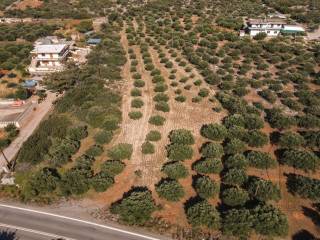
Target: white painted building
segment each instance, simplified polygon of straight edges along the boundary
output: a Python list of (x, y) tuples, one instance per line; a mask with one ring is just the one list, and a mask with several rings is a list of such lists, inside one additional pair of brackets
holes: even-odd
[(64, 65), (70, 53), (70, 48), (73, 42), (68, 42), (64, 40), (59, 40), (55, 37), (48, 37), (46, 38), (37, 40), (35, 43), (34, 48), (31, 52), (32, 58), (31, 64), (28, 69), (31, 74), (38, 75), (55, 72), (64, 70)]
[(266, 33), (268, 37), (278, 36), (281, 32), (281, 30), (285, 28), (286, 24), (286, 22), (282, 19), (249, 19), (249, 21), (247, 23), (247, 28), (249, 35), (253, 37), (260, 33)]

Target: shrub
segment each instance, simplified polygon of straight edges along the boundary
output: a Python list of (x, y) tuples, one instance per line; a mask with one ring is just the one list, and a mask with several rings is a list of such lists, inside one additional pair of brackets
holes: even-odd
[(198, 96), (203, 97), (203, 98), (208, 96), (209, 94), (209, 90), (205, 88), (201, 88), (198, 94)]
[(223, 168), (223, 166), (221, 160), (216, 158), (204, 158), (206, 159), (202, 159), (194, 163), (192, 167), (197, 173), (204, 174), (208, 174), (213, 173), (217, 174), (221, 172)]
[(245, 128), (250, 129), (248, 130), (260, 129), (264, 127), (264, 122), (258, 115), (254, 114), (248, 114), (244, 116), (244, 120)]
[(162, 169), (162, 170), (169, 178), (174, 179), (184, 178), (188, 176), (188, 171), (186, 167), (180, 162), (171, 162), (166, 164), (165, 164)]
[(160, 198), (164, 198), (169, 201), (173, 201), (176, 202), (180, 200), (185, 194), (184, 190), (182, 186), (178, 181), (169, 179), (162, 179), (156, 186), (156, 190)]
[(156, 210), (156, 206), (150, 191), (146, 189), (133, 189), (123, 197), (121, 201), (114, 203), (111, 207), (111, 213), (120, 215), (120, 220), (132, 225), (142, 225), (149, 221), (152, 213)]
[(154, 86), (154, 91), (157, 92), (165, 92), (168, 88), (168, 86), (166, 84), (162, 83), (157, 83), (155, 87)]
[(90, 179), (90, 184), (95, 190), (95, 191), (99, 192), (103, 192), (105, 191), (114, 184), (114, 181), (112, 177), (107, 174), (103, 173), (98, 173), (100, 174), (96, 174), (93, 178)]
[(242, 141), (238, 139), (231, 139), (226, 145), (224, 149), (226, 154), (234, 154), (243, 153), (246, 149), (246, 144)]
[(118, 160), (109, 160), (102, 163), (101, 168), (101, 172), (105, 173), (110, 176), (113, 177), (114, 177), (119, 174), (124, 170), (125, 166), (125, 164)]
[(78, 141), (83, 139), (87, 137), (88, 135), (87, 126), (78, 126), (80, 127), (76, 127), (68, 129), (68, 133), (67, 134), (70, 139), (76, 140)]
[(195, 143), (194, 138), (191, 132), (191, 131), (184, 129), (178, 129), (176, 130), (172, 130), (169, 135), (169, 138), (171, 143), (184, 144), (191, 145)]
[(138, 97), (142, 96), (141, 90), (137, 88), (135, 88), (131, 90), (131, 96), (134, 97)]
[(220, 227), (220, 221), (221, 221), (219, 213), (216, 209), (205, 200), (203, 200), (192, 204), (186, 208), (186, 213), (188, 221), (193, 227), (209, 227), (207, 228), (218, 230)]
[(228, 157), (224, 162), (225, 167), (230, 169), (231, 168), (246, 169), (249, 164), (249, 163), (246, 157), (242, 154), (236, 154)]
[(306, 172), (311, 171), (315, 172), (319, 168), (320, 164), (320, 160), (318, 156), (312, 152), (311, 151), (299, 150), (286, 150), (281, 157), (280, 160), (281, 163), (284, 164), (291, 166), (295, 168), (303, 170)]
[(262, 40), (266, 38), (267, 36), (268, 35), (264, 32), (261, 32), (259, 33), (255, 36), (254, 37), (255, 40)]
[(293, 195), (298, 195), (303, 198), (314, 200), (318, 201), (320, 198), (320, 181), (319, 179), (311, 178), (299, 175), (293, 174), (288, 174), (287, 177), (287, 187), (290, 193), (295, 194)]
[(202, 176), (197, 178), (196, 179), (194, 182), (194, 187), (196, 191), (200, 197), (205, 199), (210, 198), (216, 195), (219, 191), (219, 185), (206, 176)]
[(128, 114), (130, 118), (130, 119), (137, 120), (141, 118), (142, 118), (143, 114), (139, 111), (131, 111), (133, 112), (129, 112), (129, 114)]
[(103, 147), (99, 145), (94, 145), (90, 147), (85, 153), (86, 155), (94, 157), (99, 156), (103, 153)]
[(144, 104), (144, 102), (140, 99), (133, 99), (131, 103), (131, 107), (136, 108), (141, 108)]
[(155, 115), (155, 116), (150, 117), (149, 122), (150, 124), (158, 126), (162, 126), (164, 123), (166, 119), (163, 117), (159, 115)]
[(269, 153), (262, 152), (256, 151), (251, 151), (247, 154), (247, 158), (251, 167), (256, 167), (254, 168), (262, 169), (275, 168), (277, 164), (275, 159), (273, 159)]
[(193, 150), (189, 145), (177, 144), (172, 144), (168, 146), (167, 147), (167, 151), (169, 160), (174, 161), (182, 161), (187, 159), (191, 159), (193, 155)]
[(141, 88), (145, 86), (145, 82), (142, 80), (135, 80), (134, 82), (134, 86), (137, 88)]
[(268, 135), (260, 131), (256, 130), (252, 130), (248, 132), (247, 132), (245, 137), (244, 139), (249, 146), (252, 147), (262, 147), (267, 144), (269, 143), (269, 139)]
[(223, 190), (221, 197), (222, 202), (227, 205), (233, 207), (239, 206), (243, 206), (249, 199), (249, 195), (248, 192), (241, 188), (233, 187), (231, 188), (230, 188)]
[(266, 180), (256, 177), (252, 177), (249, 182), (248, 185), (248, 191), (251, 196), (260, 201), (266, 201), (270, 200), (279, 201), (281, 197), (280, 194), (280, 189), (274, 184), (270, 181)]
[(251, 233), (253, 226), (254, 217), (251, 213), (250, 210), (244, 209), (231, 209), (226, 212), (224, 217), (223, 218), (223, 224), (222, 228), (223, 234), (229, 236), (229, 235), (242, 238), (245, 239), (249, 237)]
[(153, 100), (156, 102), (168, 102), (169, 100), (169, 99), (168, 95), (167, 95), (163, 93), (158, 93), (158, 94), (154, 96)]
[(285, 215), (278, 209), (271, 205), (259, 205), (254, 209), (252, 213), (254, 217), (254, 220), (253, 225), (255, 230), (258, 234), (265, 235), (273, 237), (279, 236), (281, 237), (285, 237), (288, 233), (288, 228), (289, 228), (287, 219)]
[(279, 145), (284, 148), (294, 149), (295, 148), (300, 147), (305, 144), (305, 140), (304, 139), (300, 134), (292, 132), (284, 132), (280, 137), (279, 141)]
[(168, 112), (170, 111), (170, 107), (169, 106), (166, 102), (161, 101), (157, 103), (156, 102), (155, 108), (156, 110), (164, 112)]
[(232, 114), (234, 115), (230, 115), (225, 118), (224, 119), (223, 121), (225, 126), (228, 128), (235, 126), (244, 127), (245, 127), (245, 120), (243, 116), (244, 115), (236, 114)]
[(110, 142), (111, 142), (111, 141), (113, 137), (113, 133), (110, 131), (101, 131), (97, 133), (94, 137), (96, 143), (99, 144), (106, 144)]
[(108, 151), (108, 155), (111, 159), (115, 160), (119, 160), (130, 159), (133, 151), (133, 148), (131, 144), (124, 143), (120, 143), (113, 147)]
[(201, 147), (200, 152), (201, 153), (203, 157), (210, 158), (220, 158), (224, 153), (223, 148), (220, 144), (216, 143), (214, 143), (208, 142), (210, 143), (206, 143)]
[(178, 95), (180, 96), (175, 97), (175, 100), (178, 102), (185, 102), (186, 101), (186, 97), (182, 95)]
[(60, 184), (60, 188), (62, 195), (67, 196), (72, 194), (77, 195), (79, 195), (83, 194), (89, 190), (89, 180), (87, 176), (79, 169), (70, 169), (63, 175), (62, 176)]
[(149, 141), (155, 142), (160, 140), (161, 138), (161, 133), (158, 131), (153, 130), (149, 132), (146, 137), (146, 140)]
[(201, 131), (201, 135), (211, 140), (220, 141), (224, 140), (228, 133), (227, 129), (222, 125), (213, 123), (211, 124), (209, 124), (202, 126)]
[(230, 169), (223, 175), (222, 180), (225, 183), (231, 185), (238, 185), (240, 186), (247, 182), (248, 178), (247, 174), (246, 174), (245, 170), (241, 169), (237, 169), (233, 168), (234, 169)]
[(143, 154), (151, 154), (155, 153), (155, 148), (153, 144), (148, 141), (147, 141), (143, 143), (141, 147), (141, 150)]

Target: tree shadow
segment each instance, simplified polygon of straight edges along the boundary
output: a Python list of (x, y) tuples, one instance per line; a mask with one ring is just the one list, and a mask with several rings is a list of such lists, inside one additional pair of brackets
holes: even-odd
[(304, 229), (303, 229), (299, 231), (292, 236), (292, 240), (319, 240), (319, 238), (316, 238), (313, 234), (308, 231)]
[(20, 239), (16, 236), (16, 231), (5, 230), (1, 230), (0, 233), (0, 240), (16, 240)]
[(311, 219), (313, 223), (317, 226), (320, 226), (320, 214), (315, 210), (311, 208), (303, 206), (302, 209), (303, 210), (303, 214)]

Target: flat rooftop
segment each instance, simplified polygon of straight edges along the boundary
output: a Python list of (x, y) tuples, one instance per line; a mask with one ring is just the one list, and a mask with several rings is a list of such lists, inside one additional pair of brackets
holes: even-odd
[(48, 53), (50, 54), (61, 53), (67, 45), (68, 44), (46, 44), (42, 45), (36, 45), (34, 51), (34, 52), (39, 53)]
[(258, 19), (250, 19), (247, 21), (251, 24), (269, 24), (267, 23), (274, 24), (287, 24), (287, 22), (285, 20), (276, 18), (271, 18), (263, 19), (265, 18), (262, 18)]

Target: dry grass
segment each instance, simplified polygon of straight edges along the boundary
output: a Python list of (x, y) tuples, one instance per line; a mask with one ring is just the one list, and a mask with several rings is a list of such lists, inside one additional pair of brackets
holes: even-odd
[(12, 8), (15, 9), (24, 10), (29, 7), (30, 8), (37, 8), (41, 6), (42, 6), (43, 2), (42, 0), (22, 0), (15, 4), (16, 5)]

